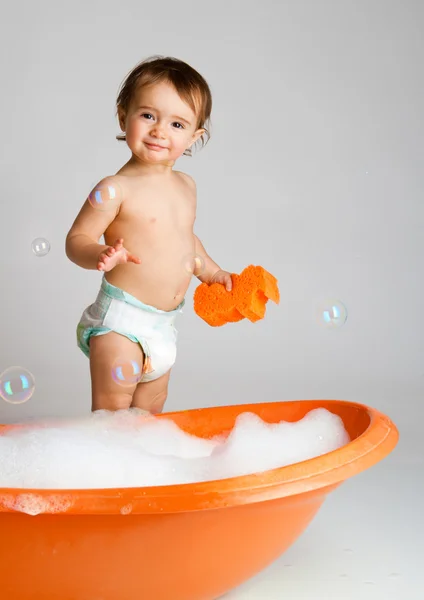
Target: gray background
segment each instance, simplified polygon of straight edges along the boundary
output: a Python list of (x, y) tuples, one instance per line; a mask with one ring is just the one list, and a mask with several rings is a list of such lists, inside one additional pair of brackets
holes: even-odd
[[(87, 414), (90, 409), (90, 384), (87, 358), (75, 346), (75, 328), (82, 310), (94, 300), (102, 275), (77, 268), (64, 255), (65, 236), (88, 192), (99, 179), (116, 171), (129, 157), (127, 146), (114, 140), (118, 130), (114, 106), (117, 90), (128, 70), (150, 54), (171, 54), (189, 62), (207, 78), (213, 92), (212, 139), (194, 158), (183, 157), (176, 166), (196, 177), (199, 205), (196, 232), (213, 258), (224, 268), (237, 273), (249, 264), (261, 264), (280, 280), (281, 305), (268, 304), (266, 319), (253, 325), (247, 321), (221, 328), (210, 328), (193, 313), (192, 299), (197, 280), (190, 287), (185, 311), (179, 321), (179, 356), (171, 378), (167, 410), (237, 403), (312, 398), (339, 398), (362, 402), (386, 412), (399, 427), (401, 438), (396, 451), (373, 469), (347, 482), (332, 495), (307, 531), (287, 553), (264, 572), (227, 596), (231, 599), (373, 600), (422, 599), (424, 586), (418, 571), (424, 530), (419, 503), (424, 490), (423, 397), (422, 257), (423, 253), (423, 63), (424, 7), (420, 1), (368, 1), (204, 2), (183, 0), (156, 2), (73, 1), (69, 2), (20, 2), (3, 9), (0, 22), (0, 51), (2, 91), (0, 95), (2, 212), (0, 222), (1, 324), (0, 371), (19, 364), (35, 374), (36, 390), (30, 401), (16, 407), (0, 401), (0, 422), (11, 422), (34, 416)], [(330, 332), (319, 324), (314, 311), (324, 297), (343, 301), (349, 316), (343, 328)], [(42, 236), (51, 242), (51, 252), (41, 259), (32, 255), (31, 241)]]

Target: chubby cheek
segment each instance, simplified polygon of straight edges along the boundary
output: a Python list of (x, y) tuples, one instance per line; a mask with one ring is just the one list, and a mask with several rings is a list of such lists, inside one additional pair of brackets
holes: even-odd
[(129, 129), (128, 127), (128, 132), (130, 136), (133, 140), (139, 140), (144, 138), (145, 137), (147, 128), (142, 126), (142, 122), (138, 121), (130, 124)]
[(177, 143), (173, 144), (172, 149), (174, 155), (179, 156), (186, 150), (186, 146), (180, 143), (182, 142), (180, 140), (179, 143)]
[(179, 155), (185, 152), (185, 151), (190, 145), (190, 138), (181, 137), (174, 140), (173, 141), (173, 149), (175, 153)]
[(127, 142), (130, 147), (134, 150), (138, 150), (143, 148), (143, 142), (148, 136), (148, 132), (145, 128), (141, 127), (136, 127), (130, 129), (127, 133)]

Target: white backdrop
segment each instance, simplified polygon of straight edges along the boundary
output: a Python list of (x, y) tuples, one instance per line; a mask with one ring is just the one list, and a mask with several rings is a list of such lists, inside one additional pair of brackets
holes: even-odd
[[(197, 280), (192, 281), (184, 314), (179, 318), (179, 355), (172, 375), (166, 410), (175, 410), (219, 404), (323, 397), (349, 399), (374, 406), (392, 417), (402, 433), (398, 449), (389, 460), (396, 464), (423, 463), (422, 423), (424, 416), (424, 350), (422, 316), (423, 200), (423, 4), (417, 0), (323, 1), (202, 2), (186, 0), (155, 3), (134, 0), (51, 2), (8, 4), (0, 18), (0, 59), (2, 82), (0, 98), (1, 240), (0, 371), (19, 364), (35, 375), (36, 390), (29, 402), (16, 406), (0, 401), (0, 422), (13, 422), (30, 416), (87, 414), (91, 406), (88, 361), (76, 346), (75, 329), (82, 310), (95, 299), (102, 275), (76, 267), (64, 255), (65, 236), (88, 192), (99, 179), (118, 170), (129, 157), (127, 145), (114, 139), (118, 131), (114, 103), (120, 82), (138, 61), (153, 54), (173, 55), (189, 62), (207, 78), (213, 92), (212, 137), (207, 146), (191, 158), (183, 157), (176, 166), (196, 177), (199, 205), (196, 232), (213, 258), (224, 268), (237, 273), (250, 264), (261, 264), (280, 280), (281, 305), (268, 304), (266, 319), (256, 324), (245, 322), (211, 329), (193, 313), (192, 299)], [(333, 332), (319, 324), (314, 311), (322, 298), (340, 300), (348, 307), (347, 323)], [(51, 242), (50, 254), (39, 259), (31, 251), (31, 241), (40, 236)]]
[[(126, 73), (140, 60), (152, 54), (170, 54), (188, 61), (206, 77), (213, 92), (212, 138), (206, 147), (192, 158), (183, 157), (176, 166), (194, 176), (198, 184), (199, 205), (196, 231), (211, 255), (227, 270), (239, 272), (249, 264), (261, 264), (278, 278), (282, 297), (280, 307), (269, 304), (266, 319), (254, 325), (247, 321), (217, 329), (208, 327), (191, 309), (196, 279), (189, 290), (185, 312), (179, 321), (179, 354), (171, 382), (167, 410), (221, 403), (312, 397), (338, 397), (369, 402), (402, 420), (408, 398), (423, 387), (423, 330), (421, 322), (421, 262), (423, 253), (422, 152), (423, 127), (422, 10), (418, 3), (374, 2), (368, 3), (332, 2), (243, 3), (229, 2), (205, 6), (197, 2), (165, 3), (159, 14), (146, 3), (125, 1), (119, 9), (113, 2), (10, 5), (2, 16), (0, 30), (2, 84), (1, 109), (2, 252), (0, 265), (2, 278), (0, 369), (20, 364), (34, 374), (37, 390), (27, 405), (11, 406), (0, 402), (0, 421), (12, 421), (29, 415), (85, 413), (90, 405), (88, 362), (75, 345), (75, 328), (81, 312), (96, 296), (101, 274), (78, 268), (67, 260), (63, 247), (66, 234), (91, 186), (104, 176), (115, 172), (129, 157), (127, 146), (114, 140), (118, 129), (114, 111), (115, 94)], [(348, 309), (348, 320), (342, 329), (330, 332), (318, 324), (314, 310), (322, 298), (342, 300)], [(40, 236), (51, 242), (51, 253), (39, 259), (31, 251), (31, 241)]]

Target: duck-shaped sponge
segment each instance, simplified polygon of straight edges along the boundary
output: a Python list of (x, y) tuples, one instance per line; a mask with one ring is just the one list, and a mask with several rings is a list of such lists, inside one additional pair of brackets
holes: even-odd
[(247, 318), (253, 323), (265, 317), (266, 303), (270, 300), (278, 304), (280, 300), (280, 296), (277, 279), (262, 267), (250, 265), (242, 271), (240, 275), (232, 274), (232, 291), (227, 291), (224, 285), (217, 283), (210, 285), (203, 283), (196, 288), (194, 295), (194, 309), (197, 315), (210, 325), (215, 327)]

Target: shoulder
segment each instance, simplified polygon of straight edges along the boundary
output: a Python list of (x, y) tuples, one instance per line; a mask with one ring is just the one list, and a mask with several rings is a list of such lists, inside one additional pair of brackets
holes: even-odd
[(121, 175), (109, 175), (102, 178), (96, 185), (94, 189), (102, 189), (107, 192), (112, 196), (119, 197), (123, 197), (125, 191), (127, 186), (126, 179), (128, 179)]
[(175, 171), (176, 175), (180, 177), (192, 190), (196, 191), (196, 183), (194, 179), (189, 175), (181, 171)]
[(96, 206), (101, 204), (105, 206), (108, 204), (116, 209), (116, 215), (119, 211), (122, 203), (127, 196), (127, 187), (126, 178), (119, 175), (108, 175), (98, 181), (91, 191), (89, 196), (91, 204)]

